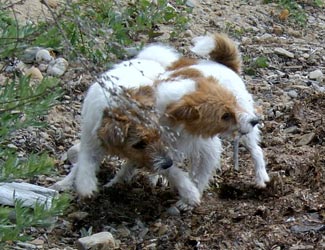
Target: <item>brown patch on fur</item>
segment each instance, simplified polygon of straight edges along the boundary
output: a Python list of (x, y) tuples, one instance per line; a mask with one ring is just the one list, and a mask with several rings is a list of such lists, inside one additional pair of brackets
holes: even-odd
[(129, 95), (130, 99), (136, 101), (141, 108), (151, 108), (154, 106), (155, 102), (155, 93), (154, 89), (150, 86), (141, 86), (141, 87), (133, 89), (128, 89), (124, 91)]
[(172, 78), (180, 77), (184, 77), (193, 79), (201, 77), (203, 77), (203, 75), (199, 70), (192, 68), (188, 68), (188, 67), (186, 68), (182, 68), (178, 70), (173, 72), (171, 75)]
[(234, 71), (239, 74), (241, 71), (241, 61), (240, 54), (237, 47), (234, 42), (227, 35), (223, 34), (216, 34), (214, 38), (216, 43), (216, 46), (213, 51), (209, 54), (211, 59), (214, 61), (218, 62), (228, 67)]
[(170, 66), (166, 69), (171, 71), (186, 67), (193, 65), (195, 65), (197, 63), (197, 59), (189, 58), (181, 57), (183, 58), (181, 58), (176, 61)]
[(169, 105), (166, 110), (166, 113), (173, 123), (184, 125), (186, 130), (195, 135), (200, 135), (204, 137), (211, 137), (221, 133), (230, 132), (236, 129), (237, 125), (237, 119), (236, 115), (239, 108), (235, 96), (228, 90), (223, 87), (212, 77), (204, 78), (206, 77), (197, 78), (197, 91), (184, 96), (182, 99), (175, 103)]

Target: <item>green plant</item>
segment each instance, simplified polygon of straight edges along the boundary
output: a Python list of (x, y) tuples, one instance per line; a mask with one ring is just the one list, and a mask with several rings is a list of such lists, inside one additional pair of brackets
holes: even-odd
[[(83, 56), (97, 65), (105, 64), (112, 60), (125, 57), (125, 47), (130, 46), (141, 46), (142, 42), (147, 42), (164, 34), (159, 30), (161, 25), (173, 25), (173, 29), (170, 34), (171, 39), (183, 31), (188, 21), (186, 16), (179, 12), (189, 12), (189, 9), (183, 6), (184, 2), (180, 0), (176, 1), (177, 8), (170, 6), (167, 0), (159, 0), (154, 4), (148, 0), (140, 0), (135, 3), (104, 0), (106, 1), (98, 0), (91, 1), (83, 0), (77, 1), (68, 1), (66, 7), (56, 13), (52, 13), (55, 21), (54, 24), (45, 23), (41, 24), (42, 30), (36, 39), (34, 44), (53, 47), (53, 38), (55, 42), (54, 46), (67, 47), (72, 57), (78, 57)], [(61, 41), (60, 46), (57, 41)]]
[(244, 71), (246, 74), (251, 75), (256, 75), (258, 71), (258, 69), (262, 68), (266, 68), (269, 66), (268, 59), (267, 57), (262, 56), (258, 57), (253, 60), (247, 56), (244, 56), (243, 59), (244, 63), (248, 66), (245, 66)]
[[(300, 3), (303, 1), (289, 0), (264, 0), (264, 3), (269, 3), (276, 2), (282, 9), (286, 9), (288, 10), (290, 15), (299, 25), (304, 26), (306, 25), (307, 19), (307, 14), (304, 9), (302, 5), (306, 3)], [(324, 0), (315, 0), (307, 2), (308, 4), (312, 4), (318, 7), (323, 7), (324, 5)]]
[[(47, 112), (57, 101), (61, 95), (61, 91), (58, 85), (58, 80), (53, 78), (46, 78), (39, 83), (32, 83), (28, 77), (21, 76), (6, 81), (0, 89), (0, 182), (9, 182), (18, 178), (28, 179), (33, 177), (38, 174), (44, 174), (48, 173), (53, 169), (54, 161), (44, 152), (29, 153), (26, 157), (21, 157), (17, 154), (16, 149), (8, 146), (11, 142), (12, 136), (20, 130), (30, 126), (36, 127), (47, 126), (41, 119)], [(31, 226), (45, 226), (50, 218), (61, 213), (68, 204), (66, 197), (61, 196), (54, 199), (52, 207), (48, 209), (42, 205), (36, 204), (34, 209), (24, 208), (20, 200), (16, 200), (15, 208), (0, 207), (0, 242), (11, 240), (22, 240), (26, 238), (26, 234), (21, 234), (27, 228)], [(9, 219), (11, 213), (15, 215), (15, 221)]]
[[(45, 78), (40, 82), (34, 82), (28, 77), (21, 75), (12, 75), (6, 80), (0, 83), (0, 182), (9, 182), (18, 178), (26, 180), (33, 178), (38, 174), (47, 174), (53, 169), (54, 161), (46, 152), (30, 152), (24, 157), (19, 156), (15, 147), (8, 147), (12, 142), (12, 137), (22, 129), (29, 127), (43, 127), (47, 124), (43, 121), (44, 116), (51, 107), (56, 104), (62, 93), (58, 79), (52, 78)], [(6, 241), (21, 240), (27, 239), (26, 230), (32, 226), (47, 226), (54, 221), (50, 219), (62, 213), (69, 203), (66, 196), (59, 196), (53, 199), (51, 208), (46, 208), (45, 205), (35, 204), (34, 209), (26, 208), (22, 206), (22, 201), (16, 199), (14, 208), (4, 206), (0, 206), (0, 249), (4, 246)], [(7, 57), (19, 56), (22, 51), (31, 44), (39, 30), (37, 26), (29, 24), (23, 25), (19, 25), (15, 19), (9, 16), (8, 10), (2, 8), (2, 4), (0, 4), (0, 61)], [(0, 74), (4, 72), (2, 67)]]
[(55, 217), (62, 214), (67, 207), (69, 203), (69, 198), (65, 194), (60, 196), (52, 199), (51, 207), (49, 210), (44, 204), (42, 205), (37, 203), (33, 209), (28, 208), (24, 207), (21, 200), (16, 200), (15, 203), (14, 208), (0, 207), (0, 247), (2, 242), (14, 240), (25, 240), (29, 238), (26, 234), (22, 234), (20, 233), (32, 226), (43, 227), (48, 227), (52, 225), (55, 221)]

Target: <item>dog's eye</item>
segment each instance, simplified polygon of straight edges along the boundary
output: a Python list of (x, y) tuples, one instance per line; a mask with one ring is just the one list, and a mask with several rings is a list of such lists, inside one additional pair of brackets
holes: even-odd
[(221, 120), (228, 121), (232, 118), (232, 117), (231, 113), (230, 113), (226, 112), (228, 113), (224, 113), (221, 118), (223, 119)]
[(132, 145), (133, 148), (136, 149), (140, 149), (138, 150), (143, 149), (147, 146), (147, 142), (143, 141), (145, 140), (140, 140), (140, 141)]

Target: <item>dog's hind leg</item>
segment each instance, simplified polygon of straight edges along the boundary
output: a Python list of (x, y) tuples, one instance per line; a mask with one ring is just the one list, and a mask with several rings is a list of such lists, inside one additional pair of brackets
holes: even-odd
[(121, 168), (117, 173), (114, 178), (110, 180), (107, 184), (104, 185), (104, 187), (111, 187), (119, 183), (129, 183), (132, 179), (135, 174), (136, 174), (137, 170), (135, 165), (131, 162), (128, 161), (124, 164), (123, 164)]
[(63, 191), (68, 190), (73, 188), (75, 178), (77, 169), (77, 164), (73, 164), (73, 165), (69, 174), (60, 181), (57, 182), (50, 187), (51, 188), (58, 191)]
[(259, 145), (259, 132), (258, 127), (255, 127), (253, 131), (243, 136), (242, 137), (242, 142), (244, 145), (249, 151), (252, 157), (255, 169), (256, 181), (257, 188), (258, 187), (262, 188), (266, 187), (266, 182), (269, 182), (270, 180), (266, 170), (266, 166), (262, 149)]

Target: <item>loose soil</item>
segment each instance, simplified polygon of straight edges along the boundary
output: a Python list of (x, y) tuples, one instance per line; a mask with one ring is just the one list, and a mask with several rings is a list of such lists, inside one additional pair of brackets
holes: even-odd
[[(232, 156), (232, 148), (225, 141), (221, 172), (217, 173), (211, 183), (211, 187), (205, 192), (200, 206), (193, 211), (174, 216), (165, 212), (178, 198), (168, 187), (159, 185), (154, 188), (150, 186), (147, 179), (141, 173), (131, 184), (118, 186), (108, 189), (101, 189), (98, 195), (91, 200), (81, 201), (75, 198), (65, 216), (60, 217), (57, 226), (50, 230), (40, 230), (33, 234), (35, 238), (46, 240), (43, 249), (76, 249), (75, 241), (86, 231), (93, 233), (109, 230), (120, 243), (120, 249), (277, 249), (325, 249), (325, 115), (325, 84), (323, 79), (309, 79), (309, 73), (317, 69), (325, 70), (325, 21), (324, 8), (317, 7), (308, 1), (301, 1), (308, 16), (307, 26), (300, 27), (292, 15), (282, 21), (279, 17), (281, 10), (276, 4), (264, 4), (259, 1), (200, 1), (191, 1), (195, 6), (185, 35), (169, 43), (185, 53), (189, 52), (188, 47), (192, 38), (206, 33), (225, 32), (238, 42), (243, 56), (244, 70), (243, 76), (258, 105), (263, 108), (264, 114), (261, 145), (264, 150), (268, 171), (273, 178), (266, 189), (261, 190), (254, 188), (254, 171), (250, 156), (244, 148), (240, 148), (240, 168), (238, 172), (233, 169)], [(49, 177), (41, 176), (35, 181), (44, 185), (49, 185), (69, 172), (69, 164), (63, 154), (78, 139), (80, 115), (80, 106), (85, 92), (93, 76), (85, 74), (79, 67), (72, 62), (69, 70), (62, 79), (66, 92), (61, 103), (50, 112), (48, 119), (51, 126), (48, 130), (29, 132), (21, 136), (25, 139), (24, 143), (14, 142), (23, 150), (49, 151), (58, 160), (56, 176)], [(117, 163), (107, 160), (101, 168), (100, 182), (105, 183), (115, 174)], [(268, 66), (262, 69), (251, 62), (260, 57), (268, 58)], [(279, 47), (294, 53), (294, 59), (274, 52)], [(75, 216), (76, 212), (86, 212), (87, 216), (83, 218)]]

